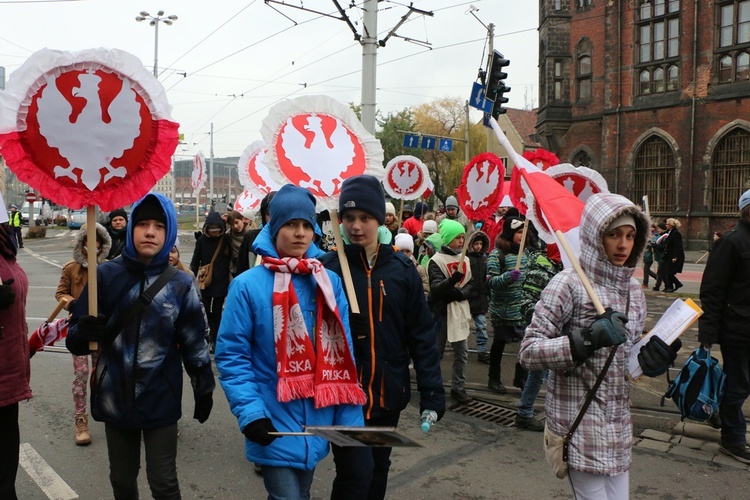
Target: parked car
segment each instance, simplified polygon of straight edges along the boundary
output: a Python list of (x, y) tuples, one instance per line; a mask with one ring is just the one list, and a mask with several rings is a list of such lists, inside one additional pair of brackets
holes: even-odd
[(68, 228), (75, 229), (79, 229), (86, 222), (87, 218), (87, 210), (86, 208), (78, 210), (69, 210), (67, 218), (67, 224)]

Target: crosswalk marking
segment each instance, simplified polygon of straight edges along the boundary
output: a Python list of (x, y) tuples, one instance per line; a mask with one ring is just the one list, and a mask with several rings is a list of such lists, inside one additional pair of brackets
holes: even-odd
[(20, 448), (19, 463), (50, 500), (70, 500), (80, 498), (46, 462), (29, 443), (21, 443)]

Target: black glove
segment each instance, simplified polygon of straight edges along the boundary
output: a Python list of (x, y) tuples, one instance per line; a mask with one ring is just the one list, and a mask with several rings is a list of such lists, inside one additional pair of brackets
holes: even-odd
[(460, 289), (454, 288), (448, 293), (447, 298), (449, 303), (450, 302), (466, 300), (464, 298), (463, 292)]
[(243, 430), (244, 435), (251, 441), (263, 446), (268, 446), (279, 436), (270, 436), (268, 432), (278, 432), (269, 418), (263, 418), (254, 421), (247, 425)]
[(3, 283), (0, 287), (0, 310), (9, 308), (13, 304), (15, 300), (15, 293), (11, 287), (15, 279), (11, 278), (6, 281), (3, 281)]
[(94, 316), (89, 315), (79, 318), (78, 323), (78, 334), (81, 339), (87, 341), (101, 342), (107, 340), (108, 336), (106, 330), (106, 323), (104, 315)]
[(204, 395), (195, 397), (195, 406), (193, 418), (197, 420), (201, 424), (208, 420), (213, 405), (212, 392)]
[(66, 305), (66, 311), (67, 309), (70, 313), (72, 311), (75, 306), (77, 302), (77, 299), (71, 299)]
[(367, 314), (357, 313), (349, 313), (349, 321), (352, 338), (358, 335), (362, 336), (370, 333), (370, 319)]
[(678, 337), (671, 345), (667, 345), (662, 339), (655, 335), (640, 349), (637, 357), (644, 374), (649, 377), (655, 377), (663, 374), (673, 365), (678, 352), (682, 345), (681, 341)]
[(451, 275), (448, 279), (449, 282), (454, 285), (458, 283), (463, 279), (465, 275), (463, 273), (456, 271)]
[(626, 316), (622, 313), (614, 311), (608, 307), (602, 315), (597, 315), (594, 320), (588, 328), (574, 330), (569, 333), (570, 344), (573, 358), (576, 362), (581, 363), (587, 359), (595, 350), (605, 347), (620, 345), (626, 341), (628, 333), (624, 325), (628, 320)]

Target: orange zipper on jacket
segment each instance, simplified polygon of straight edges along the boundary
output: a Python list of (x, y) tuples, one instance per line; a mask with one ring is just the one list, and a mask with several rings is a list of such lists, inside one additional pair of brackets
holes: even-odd
[(367, 292), (368, 300), (367, 311), (370, 327), (370, 356), (371, 368), (367, 391), (369, 403), (365, 415), (365, 419), (370, 419), (374, 404), (373, 393), (373, 386), (375, 373), (376, 363), (375, 334), (373, 311), (372, 281), (371, 277), (375, 262), (371, 268), (366, 259), (361, 257), (364, 265), (367, 279)]

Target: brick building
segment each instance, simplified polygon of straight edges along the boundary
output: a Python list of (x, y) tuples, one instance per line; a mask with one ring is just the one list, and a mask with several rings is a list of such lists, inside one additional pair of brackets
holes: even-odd
[(750, 186), (750, 0), (540, 0), (540, 104), (537, 119), (537, 137), (542, 146), (556, 153), (563, 162), (590, 166), (603, 174), (612, 192), (621, 193), (637, 203), (647, 194), (652, 217), (659, 220), (672, 216), (682, 221), (682, 233), (689, 249), (706, 249), (712, 233), (732, 226), (738, 214), (737, 202), (741, 193)]

